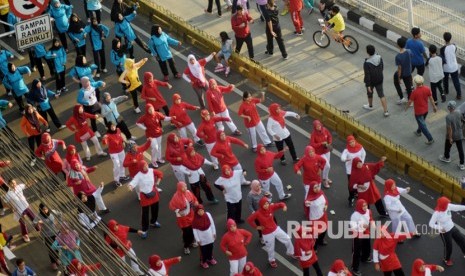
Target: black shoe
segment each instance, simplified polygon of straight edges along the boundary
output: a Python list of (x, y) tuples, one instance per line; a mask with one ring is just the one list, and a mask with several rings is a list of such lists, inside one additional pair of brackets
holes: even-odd
[(367, 263), (371, 263), (374, 261), (370, 258), (369, 258), (365, 260), (362, 260), (362, 262)]
[(237, 224), (241, 224), (245, 223), (245, 220), (241, 219), (240, 218), (237, 222)]
[(358, 270), (351, 269), (353, 275), (356, 276), (362, 276), (362, 273)]
[(110, 211), (107, 207), (107, 209), (99, 211), (99, 215), (102, 216), (107, 214), (111, 212)]
[(355, 198), (351, 198), (350, 200), (349, 198), (349, 207), (353, 207), (354, 206)]
[(273, 52), (265, 51), (265, 54), (270, 55), (270, 56), (273, 55)]
[(297, 158), (292, 161), (295, 163), (297, 163), (300, 159), (301, 158)]

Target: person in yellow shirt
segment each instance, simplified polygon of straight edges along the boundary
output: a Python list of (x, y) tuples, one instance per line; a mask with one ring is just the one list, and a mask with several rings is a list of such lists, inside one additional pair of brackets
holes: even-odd
[(130, 93), (133, 100), (134, 108), (135, 113), (141, 113), (138, 102), (138, 98), (137, 91), (142, 92), (142, 84), (139, 78), (138, 71), (148, 60), (148, 58), (145, 58), (136, 63), (134, 59), (126, 58), (124, 65), (125, 70), (123, 72), (120, 76), (118, 82), (125, 84), (127, 88), (126, 92)]
[(330, 12), (331, 18), (326, 22), (330, 25), (329, 28), (330, 28), (341, 37), (342, 33), (345, 29), (345, 24), (344, 19), (340, 12), (340, 8), (337, 6), (332, 6), (330, 10)]
[[(4, 22), (7, 22), (8, 20), (9, 7), (8, 4), (9, 4), (8, 0), (0, 0), (0, 7), (5, 6), (7, 7), (0, 8), (0, 20)], [(10, 30), (9, 26), (3, 23), (0, 24), (3, 25), (4, 31), (5, 32), (11, 31)]]

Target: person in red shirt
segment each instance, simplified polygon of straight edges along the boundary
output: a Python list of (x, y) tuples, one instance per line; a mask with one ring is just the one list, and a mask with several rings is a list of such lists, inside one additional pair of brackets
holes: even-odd
[(236, 222), (232, 219), (228, 219), (226, 224), (227, 232), (223, 236), (221, 240), (220, 247), (222, 251), (226, 254), (229, 260), (230, 268), (230, 276), (232, 276), (238, 273), (244, 269), (246, 262), (248, 253), (246, 247), (250, 242), (252, 238), (252, 234), (246, 230), (237, 228)]
[(161, 151), (162, 143), (162, 138), (163, 130), (161, 121), (168, 122), (172, 121), (172, 118), (164, 115), (159, 112), (155, 111), (155, 108), (148, 102), (145, 109), (146, 113), (139, 118), (136, 123), (137, 126), (145, 131), (146, 138), (151, 138), (151, 162), (153, 167), (158, 168), (158, 163), (163, 164), (166, 162), (162, 157)]
[(352, 168), (350, 180), (350, 184), (352, 188), (357, 190), (359, 200), (360, 199), (364, 199), (368, 205), (375, 204), (376, 209), (380, 216), (388, 218), (389, 216), (385, 209), (385, 208), (378, 189), (374, 181), (375, 177), (384, 166), (385, 156), (383, 156), (379, 162), (375, 163), (363, 163), (359, 157), (355, 157), (352, 162)]
[(169, 272), (172, 265), (176, 264), (181, 262), (181, 256), (176, 257), (163, 260), (157, 255), (153, 255), (149, 257), (149, 264), (150, 268), (149, 271), (149, 275), (153, 275), (158, 276), (156, 275), (165, 276), (169, 276)]
[(202, 122), (200, 124), (197, 129), (197, 136), (204, 140), (207, 150), (212, 160), (214, 170), (218, 170), (218, 159), (211, 155), (211, 151), (216, 142), (216, 135), (218, 123), (222, 126), (221, 122), (225, 121), (228, 122), (230, 121), (230, 118), (224, 117), (212, 117), (207, 109), (203, 109), (201, 113)]
[(179, 182), (184, 182), (185, 178), (186, 170), (182, 165), (184, 159), (186, 159), (185, 147), (189, 146), (193, 146), (193, 143), (191, 139), (181, 138), (172, 132), (168, 135), (166, 148), (165, 153), (165, 157), (167, 161), (171, 164), (172, 169), (175, 176)]
[[(275, 212), (279, 209), (283, 209), (284, 212), (287, 211), (287, 207), (285, 203), (272, 203), (270, 204), (267, 198), (263, 197), (259, 202), (260, 209), (252, 214), (247, 218), (247, 222), (255, 229), (263, 231), (262, 232), (265, 243), (264, 249), (268, 255), (268, 260), (272, 268), (276, 268), (277, 264), (275, 258), (275, 241), (276, 239), (286, 246), (286, 254), (290, 256), (294, 255), (294, 248), (291, 240), (287, 233), (282, 230), (276, 223), (273, 218)], [(258, 220), (260, 227), (255, 222), (255, 220)]]
[(233, 30), (235, 34), (236, 41), (236, 45), (235, 52), (239, 54), (241, 50), (243, 43), (245, 42), (247, 46), (249, 58), (253, 60), (254, 56), (254, 51), (253, 47), (252, 38), (249, 25), (254, 23), (254, 21), (247, 11), (244, 11), (242, 6), (238, 5), (236, 13), (232, 15), (231, 20), (231, 25)]
[(300, 226), (296, 231), (296, 234), (294, 244), (294, 256), (298, 258), (300, 266), (302, 269), (304, 276), (310, 276), (310, 267), (313, 266), (317, 276), (324, 276), (319, 265), (317, 256), (314, 248), (315, 246), (315, 239), (312, 233), (312, 228), (304, 227)]
[[(211, 151), (211, 155), (217, 158), (221, 168), (224, 165), (229, 165), (232, 170), (243, 170), (241, 165), (236, 157), (232, 151), (231, 143), (243, 146), (243, 147), (248, 148), (248, 145), (240, 139), (234, 137), (228, 136), (222, 131), (218, 131), (216, 134), (217, 140), (214, 146)], [(242, 175), (241, 180), (241, 185), (250, 185), (250, 181), (246, 180), (244, 175)]]
[(249, 92), (245, 91), (243, 95), (243, 101), (238, 110), (238, 115), (244, 119), (244, 123), (248, 130), (250, 137), (252, 145), (252, 149), (255, 153), (257, 149), (257, 142), (256, 135), (258, 134), (263, 143), (268, 147), (274, 146), (273, 145), (259, 116), (256, 105), (264, 101), (265, 99), (265, 92), (261, 92), (261, 98), (254, 98)]
[[(228, 127), (234, 135), (239, 136), (243, 134), (240, 132), (230, 116), (226, 104), (225, 105), (223, 94), (229, 93), (233, 91), (235, 87), (232, 83), (227, 86), (222, 86), (218, 85), (215, 79), (211, 78), (209, 81), (209, 87), (206, 93), (207, 101), (210, 113), (214, 117), (218, 117), (229, 118), (229, 121), (225, 121)], [(221, 122), (216, 122), (216, 125), (219, 130), (224, 130), (223, 122), (219, 121)]]
[(440, 272), (444, 272), (444, 268), (443, 267), (438, 265), (426, 264), (423, 260), (418, 258), (417, 260), (416, 258), (412, 266), (411, 276), (428, 276), (433, 275), (430, 273), (436, 271)]
[(121, 132), (119, 128), (117, 128), (115, 124), (109, 121), (107, 132), (103, 137), (102, 142), (103, 145), (108, 145), (108, 149), (111, 159), (113, 163), (113, 173), (115, 185), (118, 187), (122, 186), (121, 182), (129, 180), (125, 173), (125, 169), (123, 165), (125, 157), (124, 144), (124, 140)]
[(410, 96), (409, 100), (405, 109), (406, 111), (410, 106), (413, 102), (414, 108), (414, 112), (415, 118), (417, 122), (418, 127), (415, 133), (419, 138), (423, 133), (428, 140), (425, 142), (428, 146), (435, 142), (426, 125), (426, 119), (428, 112), (428, 99), (433, 107), (433, 111), (436, 112), (437, 110), (431, 91), (429, 87), (424, 85), (424, 80), (422, 76), (418, 75), (413, 78), (416, 87)]
[[(139, 275), (143, 275), (143, 273), (140, 269), (138, 262), (134, 261), (137, 257), (132, 247), (132, 242), (128, 238), (128, 233), (136, 233), (140, 236), (143, 236), (143, 230), (138, 230), (128, 226), (119, 224), (116, 220), (112, 219), (108, 221), (107, 225), (110, 231), (111, 235), (106, 234), (105, 239), (106, 243), (111, 246), (125, 263), (126, 259), (126, 255), (128, 255), (130, 262), (131, 267), (135, 273)], [(125, 247), (123, 248), (119, 247), (121, 243)]]
[(71, 163), (73, 159), (75, 159), (79, 162), (83, 169), (88, 173), (94, 172), (97, 168), (97, 166), (90, 166), (88, 167), (84, 165), (82, 160), (74, 145), (71, 145), (67, 146), (65, 159), (63, 161), (63, 169), (66, 175), (68, 174), (71, 167)]
[(176, 222), (179, 228), (181, 228), (183, 235), (182, 233), (184, 248), (184, 254), (189, 255), (190, 253), (190, 247), (199, 247), (196, 241), (193, 232), (192, 224), (194, 217), (194, 213), (193, 209), (199, 204), (194, 194), (189, 191), (185, 182), (177, 182), (177, 189), (172, 198), (169, 204), (169, 209), (175, 212), (176, 216)]
[(273, 184), (278, 193), (279, 200), (284, 200), (290, 198), (292, 194), (288, 193), (288, 194), (284, 193), (283, 184), (281, 179), (275, 171), (273, 167), (273, 161), (281, 158), (284, 154), (285, 149), (275, 153), (276, 152), (267, 151), (263, 144), (259, 144), (258, 147), (257, 156), (255, 160), (255, 170), (259, 180), (265, 192), (270, 192), (270, 184)]
[(306, 198), (308, 194), (309, 190), (309, 186), (312, 181), (316, 181), (317, 183), (321, 184), (321, 171), (325, 168), (326, 161), (324, 158), (317, 154), (312, 146), (306, 146), (303, 158), (298, 161), (294, 166), (294, 172), (298, 174), (298, 175), (302, 175), (301, 168), (303, 169), (303, 183), (305, 191), (305, 195), (304, 198)]
[(196, 93), (201, 109), (205, 109), (204, 94), (208, 88), (208, 83), (206, 79), (205, 72), (205, 67), (208, 62), (211, 61), (216, 54), (216, 52), (212, 52), (210, 55), (204, 58), (197, 61), (194, 55), (190, 54), (187, 58), (187, 67), (184, 71), (182, 76), (184, 80), (185, 80), (191, 84), (193, 88)]
[(101, 264), (99, 263), (88, 265), (83, 264), (82, 262), (75, 258), (71, 262), (68, 266), (67, 268), (69, 275), (76, 276), (88, 276), (87, 272), (99, 270), (101, 268)]
[(323, 157), (326, 161), (325, 166), (322, 173), (322, 183), (325, 188), (329, 188), (332, 183), (332, 181), (329, 177), (330, 164), (330, 160), (332, 145), (332, 136), (329, 130), (323, 126), (323, 124), (318, 120), (313, 120), (313, 131), (310, 137), (310, 145), (315, 149), (315, 153)]
[(336, 259), (331, 266), (331, 268), (328, 274), (328, 276), (338, 276), (342, 275), (347, 276), (352, 276), (352, 274), (349, 270), (342, 259)]
[[(168, 89), (172, 89), (172, 86), (167, 82), (160, 81), (154, 78), (152, 72), (144, 72), (144, 81), (141, 96), (141, 98), (146, 100), (146, 105), (151, 104), (155, 110), (159, 113), (162, 108), (166, 116), (170, 115), (169, 114), (169, 109), (166, 101), (159, 90), (158, 86), (168, 87)], [(145, 110), (148, 110), (147, 105)]]
[(396, 276), (401, 276), (405, 275), (402, 269), (402, 266), (395, 251), (398, 243), (403, 241), (411, 237), (414, 233), (389, 233), (386, 226), (382, 226), (377, 233), (377, 237), (374, 242), (373, 247), (373, 261), (375, 265), (375, 271), (382, 271), (386, 276), (394, 274)]
[(72, 131), (75, 132), (75, 141), (81, 144), (85, 153), (86, 159), (88, 161), (90, 161), (91, 153), (89, 148), (87, 144), (87, 139), (92, 141), (99, 156), (108, 156), (102, 149), (98, 140), (93, 131), (89, 127), (88, 123), (88, 119), (97, 119), (99, 115), (96, 115), (84, 112), (83, 105), (75, 105), (73, 109), (73, 114), (71, 118), (66, 122), (66, 126)]
[(303, 1), (301, 0), (289, 0), (289, 12), (290, 16), (295, 28), (294, 34), (298, 36), (304, 35), (303, 34), (304, 26), (302, 18), (300, 13), (303, 8)]
[(242, 271), (242, 275), (245, 276), (261, 276), (263, 275), (259, 269), (251, 262), (250, 261), (246, 263), (243, 270)]
[(66, 179), (66, 174), (63, 170), (63, 161), (57, 151), (58, 146), (61, 146), (63, 150), (66, 150), (66, 143), (62, 140), (52, 139), (49, 133), (42, 133), (41, 139), (41, 143), (35, 151), (35, 155), (39, 158), (43, 158), (47, 167), (56, 175), (61, 171), (63, 175)]
[(185, 110), (199, 110), (200, 107), (189, 104), (185, 102), (182, 102), (180, 94), (175, 93), (172, 98), (174, 103), (170, 109), (170, 116), (176, 119), (174, 123), (178, 130), (181, 137), (183, 138), (187, 138), (187, 129), (193, 137), (194, 141), (203, 147), (204, 143), (197, 135), (197, 130), (194, 124), (189, 116)]
[(131, 140), (128, 141), (128, 152), (127, 152), (123, 162), (123, 166), (127, 168), (128, 168), (129, 174), (129, 175), (132, 179), (138, 173), (140, 169), (138, 165), (139, 161), (144, 160), (144, 152), (150, 147), (151, 143), (151, 138), (148, 138), (145, 144), (141, 146), (137, 146), (136, 142)]

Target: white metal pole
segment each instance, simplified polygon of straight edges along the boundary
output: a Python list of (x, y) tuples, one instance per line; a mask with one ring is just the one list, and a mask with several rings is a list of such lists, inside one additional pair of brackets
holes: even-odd
[(405, 2), (407, 2), (408, 20), (409, 28), (409, 32), (414, 26), (414, 22), (413, 5), (413, 0), (408, 0)]

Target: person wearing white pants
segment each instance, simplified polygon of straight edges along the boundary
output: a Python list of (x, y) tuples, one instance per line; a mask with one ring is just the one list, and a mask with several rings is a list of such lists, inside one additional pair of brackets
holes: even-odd
[(222, 251), (226, 254), (229, 260), (230, 266), (230, 276), (233, 276), (237, 273), (241, 273), (243, 270), (247, 260), (247, 255), (248, 253), (246, 247), (251, 241), (252, 235), (249, 231), (242, 229), (238, 229), (236, 224), (233, 219), (228, 219), (226, 227), (227, 227), (227, 232), (223, 236), (221, 240), (220, 246)]
[(322, 171), (322, 183), (325, 188), (330, 188), (332, 182), (329, 178), (330, 162), (330, 157), (332, 146), (332, 136), (329, 130), (325, 128), (319, 120), (315, 120), (313, 123), (313, 131), (310, 137), (310, 144), (314, 149), (316, 154), (324, 158), (326, 161), (325, 165)]
[(99, 211), (103, 211), (107, 212), (108, 210), (103, 200), (102, 194), (104, 186), (104, 184), (102, 181), (101, 184), (95, 191), (92, 195), (94, 196), (96, 205), (99, 210)]
[(291, 197), (291, 194), (285, 194), (283, 186), (282, 181), (279, 176), (275, 171), (272, 176), (268, 179), (259, 179), (260, 182), (264, 191), (267, 192), (271, 193), (270, 190), (270, 184), (272, 184), (275, 188), (278, 194), (279, 199), (282, 200)]
[(188, 138), (187, 133), (187, 131), (191, 134), (193, 138), (196, 143), (201, 143), (198, 141), (202, 140), (197, 136), (197, 130), (193, 122), (192, 122), (186, 126), (179, 128), (178, 127), (179, 134), (181, 138)]
[(186, 158), (185, 147), (193, 145), (192, 140), (185, 138), (181, 138), (176, 134), (172, 132), (168, 135), (167, 139), (167, 143), (165, 152), (165, 156), (166, 160), (170, 163), (174, 174), (179, 182), (185, 182), (185, 175), (189, 173), (183, 165), (183, 160)]
[(197, 130), (191, 119), (185, 110), (199, 110), (200, 108), (199, 106), (195, 106), (187, 103), (186, 102), (182, 102), (180, 94), (175, 93), (172, 98), (173, 100), (173, 104), (170, 109), (170, 117), (175, 118), (174, 124), (177, 128), (182, 139), (183, 138), (187, 138), (187, 132), (188, 130), (193, 137), (194, 141), (200, 145), (204, 145), (204, 143), (197, 135)]
[(257, 110), (256, 105), (264, 101), (265, 99), (265, 94), (263, 91), (260, 98), (254, 98), (249, 92), (245, 91), (243, 95), (243, 101), (238, 110), (238, 115), (244, 119), (244, 123), (248, 130), (250, 138), (252, 145), (252, 149), (255, 153), (257, 149), (257, 140), (256, 136), (258, 134), (263, 143), (268, 147), (273, 145), (271, 141), (261, 120)]
[[(96, 136), (94, 135), (88, 140), (91, 140), (93, 144), (98, 155), (99, 156), (107, 156), (107, 152), (106, 154), (102, 149), (100, 144)], [(91, 157), (91, 154), (90, 149), (87, 143), (87, 141), (84, 141), (80, 143), (85, 153), (86, 160), (89, 161)]]
[(124, 144), (124, 139), (120, 131), (113, 122), (108, 122), (108, 129), (106, 135), (103, 137), (102, 142), (103, 145), (108, 145), (108, 149), (111, 159), (113, 163), (113, 174), (115, 185), (118, 187), (122, 185), (120, 181), (126, 181), (130, 178), (125, 176), (125, 169), (123, 165), (125, 157)]
[[(276, 223), (273, 218), (275, 211), (282, 208), (284, 212), (287, 211), (287, 207), (285, 203), (281, 202), (277, 203), (272, 203), (270, 204), (267, 198), (263, 197), (259, 202), (259, 210), (253, 213), (248, 217), (247, 222), (254, 228), (262, 231), (263, 237), (265, 244), (264, 248), (268, 255), (268, 259), (269, 263), (272, 268), (276, 268), (277, 264), (275, 258), (275, 241), (276, 239), (286, 246), (286, 254), (291, 257), (294, 253), (294, 248), (291, 240), (287, 233), (284, 232)], [(258, 221), (258, 226), (256, 221)]]

